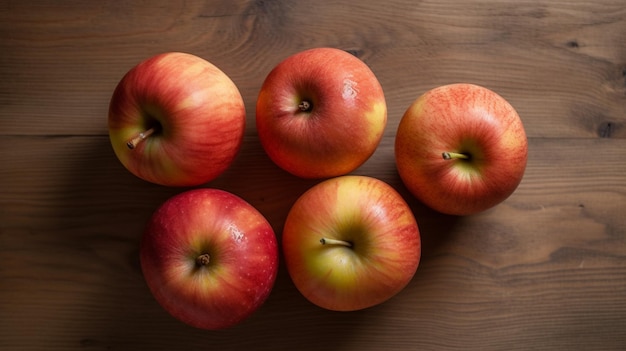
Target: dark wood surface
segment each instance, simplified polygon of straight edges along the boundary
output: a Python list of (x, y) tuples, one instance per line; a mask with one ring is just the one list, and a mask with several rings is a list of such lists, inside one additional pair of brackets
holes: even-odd
[[(407, 1), (275, 1), (261, 0), (167, 1), (0, 1), (0, 350), (561, 350), (622, 350), (626, 345), (626, 6), (623, 0), (577, 1)], [(411, 204), (422, 231), (423, 257), (416, 276), (405, 290), (383, 305), (357, 312), (337, 313), (319, 309), (300, 297), (282, 266), (275, 288), (267, 303), (252, 317), (233, 329), (217, 332), (196, 330), (173, 319), (156, 304), (145, 285), (138, 264), (138, 242), (145, 221), (163, 200), (186, 189), (160, 187), (136, 179), (119, 164), (109, 144), (106, 119), (109, 97), (122, 75), (140, 60), (164, 51), (186, 51), (205, 58), (224, 70), (240, 88), (249, 114), (243, 148), (233, 166), (220, 178), (203, 186), (225, 189), (242, 196), (266, 215), (279, 236), (287, 211), (298, 196), (316, 182), (297, 179), (276, 168), (263, 153), (255, 133), (254, 108), (258, 91), (270, 68), (289, 55), (317, 45), (346, 49), (365, 61), (377, 75), (387, 96), (389, 120), (381, 146), (370, 160), (355, 172), (383, 179), (395, 187)], [(529, 139), (529, 160), (525, 177), (516, 192), (503, 204), (476, 216), (454, 217), (437, 214), (410, 197), (398, 178), (393, 158), (393, 140), (400, 117), (413, 100), (431, 87), (456, 82), (471, 82), (491, 88), (510, 101), (522, 117)]]

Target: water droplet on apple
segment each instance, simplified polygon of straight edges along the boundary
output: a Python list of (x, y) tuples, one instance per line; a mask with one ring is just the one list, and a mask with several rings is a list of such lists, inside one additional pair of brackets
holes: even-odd
[(342, 94), (343, 99), (349, 101), (354, 101), (356, 98), (358, 94), (357, 86), (357, 82), (356, 82), (349, 78), (346, 78), (343, 83), (343, 87)]
[(245, 236), (243, 232), (239, 230), (236, 226), (231, 224), (229, 227), (229, 229), (231, 233), (232, 238), (237, 242), (241, 242)]

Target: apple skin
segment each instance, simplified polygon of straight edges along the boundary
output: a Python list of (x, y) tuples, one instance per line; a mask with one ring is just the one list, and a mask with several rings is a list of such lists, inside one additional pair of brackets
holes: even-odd
[[(295, 202), (286, 219), (282, 236), (282, 246), (287, 270), (296, 287), (304, 297), (317, 306), (333, 311), (354, 311), (378, 305), (400, 292), (410, 281), (416, 272), (421, 254), (421, 243), (418, 225), (409, 206), (395, 189), (383, 181), (368, 176), (347, 175), (326, 180), (309, 189)], [(352, 243), (351, 247), (320, 242), (321, 238), (346, 241)]]
[[(121, 80), (114, 91), (109, 105), (108, 122), (110, 140), (116, 156), (130, 172), (147, 181), (166, 186), (196, 186), (213, 180), (225, 171), (232, 163), (242, 145), (246, 115), (244, 103), (237, 86), (224, 72), (206, 60), (191, 54), (175, 52), (168, 52), (148, 58), (131, 69)], [(128, 141), (155, 126), (156, 131), (131, 149), (127, 145)]]
[[(518, 113), (504, 98), (489, 89), (472, 84), (458, 83), (434, 88), (416, 99), (405, 112), (399, 124), (395, 141), (395, 155), (398, 172), (403, 182), (411, 193), (423, 203), (439, 212), (452, 215), (469, 215), (489, 209), (507, 199), (517, 188), (523, 177), (527, 163), (528, 149), (526, 134)], [(443, 152), (471, 155), (469, 159), (454, 158), (445, 160)]]
[[(165, 201), (155, 212), (147, 224), (140, 245), (140, 264), (147, 284), (158, 303), (174, 317), (192, 326), (203, 329), (214, 330), (232, 327), (247, 318), (263, 304), (271, 292), (276, 278), (278, 266), (278, 245), (273, 229), (261, 213), (244, 200), (231, 193), (219, 189), (199, 188), (178, 194)], [(196, 261), (204, 254), (211, 255), (207, 265), (203, 265)]]
[[(362, 165), (374, 152), (381, 140), (387, 121), (387, 107), (382, 87), (374, 74), (364, 62), (343, 50), (332, 48), (313, 48), (291, 55), (277, 65), (266, 77), (259, 94), (256, 107), (256, 125), (260, 141), (269, 158), (282, 169), (301, 178), (326, 178), (347, 174)], [(310, 110), (301, 111), (300, 105), (305, 100), (309, 105)]]

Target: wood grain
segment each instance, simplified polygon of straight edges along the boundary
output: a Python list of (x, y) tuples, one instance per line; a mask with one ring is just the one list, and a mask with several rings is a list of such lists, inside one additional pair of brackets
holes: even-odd
[[(270, 1), (262, 0), (153, 2), (9, 1), (0, 2), (0, 268), (0, 349), (5, 350), (243, 350), (414, 350), (622, 350), (626, 341), (626, 172), (626, 3), (616, 0), (590, 2), (477, 0), (411, 1)], [(146, 220), (162, 201), (186, 189), (158, 187), (135, 178), (120, 165), (109, 144), (106, 123), (109, 96), (122, 75), (138, 61), (161, 51), (187, 51), (208, 59), (228, 73), (242, 91), (249, 117), (242, 151), (229, 171), (205, 186), (224, 189), (242, 196), (265, 214), (279, 236), (287, 211), (300, 194), (318, 181), (293, 178), (273, 165), (261, 148), (255, 131), (254, 108), (261, 83), (273, 66), (292, 53), (318, 45), (345, 49), (365, 61), (379, 77), (387, 98), (390, 119), (382, 143), (371, 159), (354, 173), (379, 177), (395, 187), (413, 208), (422, 233), (423, 256), (418, 272), (407, 288), (385, 304), (359, 312), (335, 313), (318, 309), (301, 298), (282, 266), (274, 291), (261, 310), (236, 328), (218, 332), (195, 330), (173, 319), (156, 304), (146, 287), (138, 264), (138, 240)], [(487, 86), (508, 99), (521, 115), (529, 138), (529, 161), (525, 177), (517, 191), (501, 205), (475, 216), (451, 217), (435, 213), (410, 196), (398, 178), (393, 158), (394, 135), (401, 116), (416, 97), (434, 86), (463, 81)]]

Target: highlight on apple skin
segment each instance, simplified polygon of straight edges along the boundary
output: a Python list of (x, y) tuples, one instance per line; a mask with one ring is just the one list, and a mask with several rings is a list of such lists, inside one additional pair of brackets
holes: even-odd
[(181, 193), (170, 198), (157, 209), (147, 223), (140, 244), (140, 263), (145, 280), (156, 301), (172, 316), (193, 327), (210, 330), (230, 328), (244, 321), (262, 306), (270, 294), (276, 279), (279, 261), (277, 239), (271, 226), (262, 214), (246, 201), (231, 193), (219, 189), (199, 188)]
[(381, 140), (387, 121), (387, 107), (382, 87), (371, 69), (360, 59), (342, 50), (334, 48), (314, 48), (291, 55), (278, 64), (267, 76), (258, 95), (256, 110), (256, 124), (260, 142), (270, 159), (285, 171), (302, 178), (326, 178), (347, 174), (356, 169), (371, 157)]
[(195, 186), (211, 181), (220, 175), (232, 164), (242, 144), (246, 115), (243, 99), (233, 81), (222, 71), (211, 63), (195, 55), (177, 52), (167, 52), (146, 59), (128, 71), (116, 86), (109, 104), (108, 121), (110, 141), (117, 157), (127, 170), (142, 179), (157, 184), (168, 186)]
[(438, 87), (430, 90), (416, 99), (405, 112), (399, 124), (395, 140), (395, 157), (398, 172), (403, 182), (411, 193), (426, 205), (442, 213), (454, 215), (468, 215), (487, 210), (506, 200), (517, 188), (523, 177), (527, 163), (528, 153), (527, 137), (521, 120), (517, 112), (507, 100), (489, 89), (474, 84), (458, 83)]
[(330, 310), (341, 311), (354, 311), (378, 305), (390, 299), (404, 289), (416, 272), (421, 254), (421, 243), (418, 225), (409, 206), (395, 189), (383, 181), (367, 176), (346, 175), (326, 180), (312, 187), (299, 197), (289, 212), (285, 222), (282, 237), (283, 254), (288, 272), (296, 287), (304, 297), (317, 306)]

